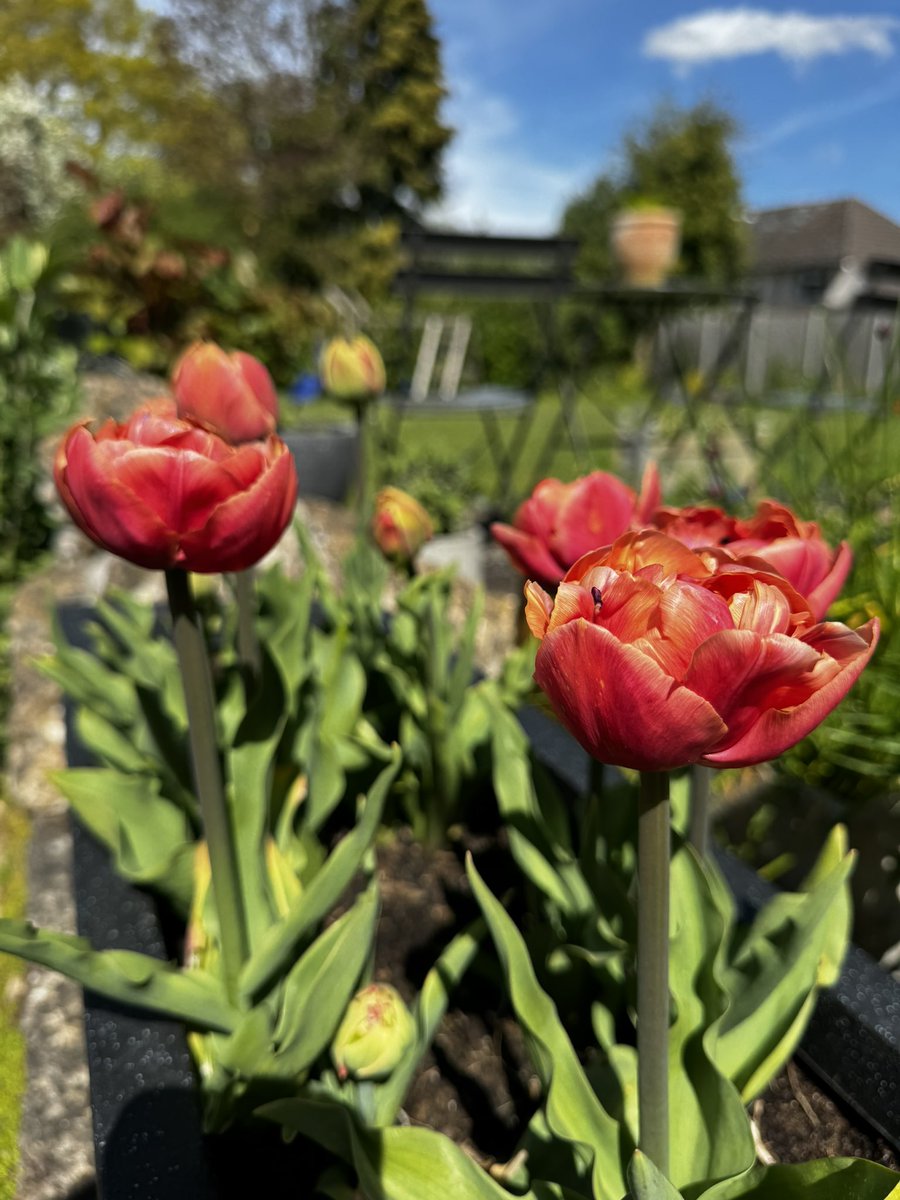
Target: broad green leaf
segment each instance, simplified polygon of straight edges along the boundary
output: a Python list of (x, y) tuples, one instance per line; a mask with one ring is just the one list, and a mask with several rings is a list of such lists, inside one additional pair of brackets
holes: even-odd
[(809, 1001), (822, 979), (832, 979), (847, 942), (849, 920), (847, 885), (853, 856), (841, 857), (842, 833), (835, 832), (824, 849), (822, 868), (813, 872), (814, 888), (808, 893), (783, 893), (774, 897), (758, 915), (729, 966), (724, 981), (732, 1003), (722, 1020), (714, 1053), (720, 1069), (737, 1084), (748, 1103), (791, 1056), (801, 1036), (811, 1006)]
[(284, 695), (280, 677), (271, 659), (263, 654), (260, 684), (232, 743), (226, 750), (226, 790), (235, 838), (241, 889), (247, 920), (251, 952), (271, 926), (274, 915), (264, 863), (264, 839), (266, 834), (270, 803), (271, 780), (275, 753), (283, 731), (286, 718)]
[(76, 714), (76, 730), (83, 743), (99, 760), (123, 771), (140, 772), (147, 770), (150, 765), (146, 756), (136, 749), (134, 739), (125, 735), (113, 724), (91, 708), (81, 705)]
[(75, 936), (37, 929), (28, 922), (0, 918), (0, 950), (51, 968), (110, 999), (182, 1020), (195, 1029), (229, 1032), (236, 1026), (240, 1015), (228, 1004), (219, 980), (199, 970), (182, 971), (167, 963), (135, 952), (120, 950), (94, 951), (86, 940)]
[(363, 969), (371, 954), (377, 913), (377, 889), (371, 884), (349, 911), (341, 916), (318, 937), (303, 954), (284, 981), (279, 1019), (275, 1031), (275, 1060), (280, 1076), (293, 1078), (301, 1074), (329, 1044), (356, 988)]
[(755, 1155), (750, 1127), (737, 1088), (715, 1065), (712, 1052), (717, 1036), (717, 1024), (729, 1001), (719, 979), (726, 928), (706, 880), (702, 866), (692, 848), (682, 844), (672, 857), (670, 957), (670, 986), (675, 1012), (669, 1031), (670, 1177), (678, 1188), (699, 1180), (729, 1177), (753, 1163)]
[(550, 841), (551, 827), (544, 819), (536, 793), (528, 751), (527, 737), (513, 714), (498, 703), (492, 723), (493, 782), (499, 808), (508, 832), (511, 852), (526, 876), (564, 913), (570, 916), (591, 911), (594, 903), (570, 846), (559, 837)]
[(152, 884), (171, 898), (182, 913), (189, 908), (192, 889), (191, 858), (195, 835), (185, 815), (179, 807), (160, 795), (160, 781), (153, 776), (126, 774), (111, 768), (75, 768), (52, 773), (52, 778), (86, 827), (110, 850), (118, 870), (130, 881), (141, 884)]
[[(332, 1100), (291, 1099), (264, 1104), (257, 1113), (313, 1140), (354, 1167), (359, 1177), (360, 1188), (368, 1200), (512, 1200), (512, 1194), (495, 1181), (447, 1137), (427, 1129), (395, 1126), (385, 1129), (360, 1129), (349, 1110)], [(516, 1194), (520, 1200), (538, 1200), (534, 1192)], [(547, 1198), (554, 1193), (545, 1191), (541, 1194)]]
[(240, 979), (241, 994), (254, 999), (273, 979), (278, 978), (294, 958), (305, 936), (332, 908), (360, 866), (363, 857), (375, 838), (386, 798), (400, 765), (399, 751), (395, 746), (391, 764), (381, 772), (369, 793), (360, 819), (352, 831), (343, 838), (286, 917), (272, 926), (261, 938), (259, 946), (245, 966)]
[(467, 866), (470, 881), (500, 955), (512, 1005), (535, 1050), (535, 1064), (546, 1091), (545, 1111), (548, 1124), (554, 1135), (573, 1144), (583, 1170), (591, 1176), (595, 1200), (619, 1200), (626, 1189), (619, 1154), (619, 1126), (602, 1105), (590, 1085), (551, 999), (539, 985), (523, 939), (503, 907), (484, 884), (470, 860)]
[(639, 1150), (635, 1150), (628, 1168), (629, 1195), (634, 1200), (682, 1200), (681, 1194), (659, 1171), (650, 1159)]
[(281, 674), (289, 702), (293, 708), (294, 698), (309, 669), (308, 652), (308, 640), (312, 598), (316, 580), (315, 572), (307, 570), (298, 581), (288, 580), (278, 567), (257, 576), (256, 584), (260, 607), (258, 626), (260, 640), (268, 649)]
[(696, 1200), (745, 1200), (897, 1200), (900, 1195), (900, 1175), (879, 1164), (856, 1158), (832, 1158), (797, 1164), (757, 1166), (735, 1179), (723, 1181), (697, 1195)]

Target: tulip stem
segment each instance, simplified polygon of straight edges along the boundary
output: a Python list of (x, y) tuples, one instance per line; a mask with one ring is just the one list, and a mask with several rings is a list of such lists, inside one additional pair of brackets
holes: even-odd
[(639, 805), (638, 856), (637, 1030), (638, 1068), (639, 1146), (665, 1177), (669, 1172), (668, 1067), (669, 988), (668, 983), (670, 839), (669, 781), (667, 772), (642, 772)]
[(357, 476), (357, 516), (360, 529), (364, 524), (367, 514), (368, 496), (366, 426), (367, 404), (358, 401), (355, 406), (358, 445)]
[(690, 805), (688, 839), (690, 843), (701, 857), (705, 858), (708, 852), (710, 815), (709, 804), (711, 768), (695, 763), (690, 769)]
[(195, 782), (210, 859), (212, 892), (218, 918), (224, 979), (229, 998), (236, 998), (238, 972), (247, 956), (248, 943), (235, 844), (224, 793), (215, 724), (215, 705), (210, 665), (204, 636), (195, 607), (188, 573), (174, 568), (165, 572), (176, 649), (180, 665), (187, 712)]
[(260, 676), (261, 666), (260, 648), (256, 630), (256, 607), (253, 569), (249, 568), (236, 574), (235, 584), (238, 612), (237, 643), (241, 669), (248, 694), (254, 690)]

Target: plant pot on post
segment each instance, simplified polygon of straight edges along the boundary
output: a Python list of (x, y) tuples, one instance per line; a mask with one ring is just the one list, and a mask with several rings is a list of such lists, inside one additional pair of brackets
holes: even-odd
[(663, 285), (677, 261), (680, 246), (681, 216), (677, 210), (656, 205), (625, 209), (614, 218), (611, 236), (613, 253), (622, 270), (626, 283), (632, 287), (657, 288)]

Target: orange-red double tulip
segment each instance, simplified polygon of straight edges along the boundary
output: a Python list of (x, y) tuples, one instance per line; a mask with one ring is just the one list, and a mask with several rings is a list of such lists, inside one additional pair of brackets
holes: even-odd
[(267, 368), (255, 357), (240, 351), (227, 353), (213, 342), (198, 342), (190, 346), (176, 363), (172, 375), (172, 386), (179, 416), (200, 425), (227, 441), (237, 444), (264, 438), (275, 432), (278, 414), (278, 397)]
[(652, 524), (666, 534), (693, 548), (725, 546), (731, 556), (758, 564), (763, 561), (779, 573), (809, 600), (815, 618), (821, 620), (843, 585), (852, 564), (852, 552), (845, 541), (834, 551), (823, 538), (818, 523), (801, 521), (787, 506), (771, 500), (764, 500), (758, 505), (756, 513), (747, 520), (732, 518), (716, 507), (659, 508), (653, 515)]
[(57, 453), (54, 474), (59, 493), (75, 522), (96, 544), (144, 568), (177, 568), (204, 573), (243, 570), (258, 561), (277, 542), (292, 515), (297, 488), (293, 457), (277, 436), (236, 446), (188, 421), (178, 418), (173, 401), (165, 399), (138, 408), (123, 425), (110, 420), (93, 432), (86, 422), (70, 428)]
[(569, 483), (550, 478), (538, 483), (530, 498), (517, 509), (512, 525), (496, 523), (491, 526), (492, 535), (504, 548), (517, 569), (549, 586), (555, 584), (582, 555), (600, 546), (607, 545), (626, 531), (648, 524), (652, 513), (659, 503), (659, 480), (655, 465), (646, 470), (639, 496), (618, 478), (603, 471), (597, 471)]
[(372, 533), (378, 547), (387, 558), (399, 562), (411, 562), (421, 546), (433, 536), (434, 530), (429, 514), (416, 499), (398, 488), (389, 486), (379, 491), (375, 498), (372, 522)]
[(732, 561), (718, 566), (662, 533), (646, 532), (626, 534), (610, 547), (585, 555), (566, 575), (553, 600), (536, 582), (526, 584), (527, 616), (531, 631), (541, 639), (534, 676), (564, 724), (593, 756), (606, 763), (645, 770), (661, 770), (698, 762), (713, 766), (745, 766), (773, 758), (809, 733), (843, 698), (871, 656), (879, 633), (875, 620), (854, 631), (835, 623), (816, 624), (806, 599), (777, 574)]

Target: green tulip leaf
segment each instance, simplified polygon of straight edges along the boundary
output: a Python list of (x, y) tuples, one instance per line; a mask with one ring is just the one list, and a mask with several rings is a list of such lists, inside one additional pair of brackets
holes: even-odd
[(112, 723), (91, 708), (81, 705), (77, 711), (75, 724), (77, 733), (84, 745), (94, 753), (100, 761), (126, 772), (142, 772), (152, 765), (146, 756), (137, 749), (134, 738), (125, 734)]
[[(382, 1129), (361, 1129), (348, 1109), (334, 1100), (304, 1098), (277, 1101), (263, 1105), (257, 1113), (311, 1139), (355, 1168), (362, 1193), (370, 1200), (512, 1200), (513, 1196), (447, 1137), (428, 1129), (399, 1126)], [(515, 1193), (519, 1200), (539, 1200), (535, 1192)], [(563, 1192), (554, 1190), (541, 1192), (542, 1198), (563, 1197)]]
[(316, 580), (315, 571), (305, 571), (299, 581), (287, 579), (279, 567), (257, 575), (256, 586), (260, 611), (257, 626), (260, 642), (267, 648), (281, 675), (289, 702), (293, 701), (309, 670), (308, 644), (312, 601)]
[(799, 1164), (758, 1165), (734, 1179), (723, 1181), (704, 1191), (695, 1194), (695, 1200), (900, 1200), (900, 1175), (884, 1166), (866, 1160), (853, 1158), (831, 1158)]
[(666, 1179), (649, 1158), (640, 1151), (636, 1149), (628, 1168), (628, 1178), (631, 1200), (682, 1200), (682, 1194)]
[(731, 960), (724, 981), (732, 1002), (721, 1023), (714, 1056), (720, 1069), (737, 1084), (746, 1103), (758, 1094), (791, 1056), (802, 1035), (819, 985), (833, 980), (843, 956), (849, 932), (848, 878), (854, 858), (843, 853), (844, 834), (838, 829), (831, 836), (811, 880), (813, 885), (809, 893), (782, 893), (773, 898), (759, 914)]
[(563, 913), (571, 916), (590, 911), (594, 904), (573, 852), (558, 821), (546, 821), (537, 796), (528, 750), (528, 738), (513, 713), (499, 703), (494, 711), (491, 731), (493, 755), (493, 782), (499, 808), (508, 832), (511, 852), (524, 873)]
[(86, 940), (72, 935), (39, 930), (27, 922), (0, 918), (0, 950), (53, 969), (107, 998), (184, 1021), (196, 1030), (231, 1032), (240, 1017), (227, 1001), (219, 981), (205, 972), (197, 970), (179, 970), (170, 964), (135, 952), (120, 950), (94, 951)]
[(336, 920), (307, 949), (284, 980), (279, 1018), (274, 1033), (275, 1055), (279, 1076), (293, 1079), (306, 1070), (331, 1041), (371, 954), (377, 913), (377, 890), (371, 884), (349, 911)]
[(604, 1107), (591, 1087), (552, 1001), (539, 985), (523, 939), (503, 907), (484, 884), (470, 859), (467, 868), (471, 885), (487, 922), (502, 962), (512, 1005), (531, 1042), (536, 1068), (545, 1088), (545, 1117), (552, 1134), (572, 1144), (582, 1173), (590, 1177), (595, 1200), (619, 1200), (625, 1190), (619, 1151), (620, 1126)]
[(111, 768), (77, 768), (53, 772), (52, 778), (82, 822), (109, 850), (120, 873), (130, 881), (139, 884), (151, 884), (170, 898), (181, 913), (188, 910), (193, 889), (192, 866), (194, 834), (184, 813), (173, 803), (160, 795), (160, 780), (148, 775), (125, 774)]
[(54, 639), (56, 646), (56, 654), (38, 660), (38, 665), (42, 672), (52, 679), (77, 703), (90, 707), (123, 729), (131, 725), (137, 717), (137, 703), (133, 686), (125, 677), (109, 668), (90, 652), (69, 645), (63, 637), (58, 621), (54, 617)]
[(289, 913), (265, 932), (253, 954), (244, 967), (240, 980), (241, 994), (254, 999), (274, 980), (280, 977), (295, 958), (305, 936), (332, 909), (358, 869), (366, 852), (372, 844), (380, 826), (381, 816), (386, 798), (400, 767), (400, 751), (394, 746), (390, 764), (383, 770), (370, 790), (357, 825), (339, 843)]

